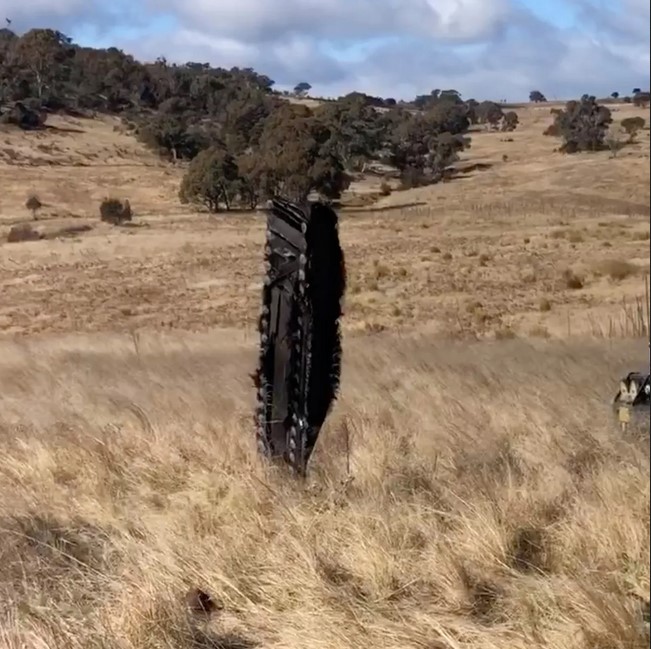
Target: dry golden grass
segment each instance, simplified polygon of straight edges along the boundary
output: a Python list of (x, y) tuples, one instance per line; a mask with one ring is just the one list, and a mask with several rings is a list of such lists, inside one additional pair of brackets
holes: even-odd
[[(183, 169), (160, 163), (110, 121), (54, 121), (65, 130), (36, 134), (0, 130), (0, 558), (0, 648), (350, 649), (635, 649), (648, 646), (649, 566), (649, 437), (622, 436), (613, 425), (609, 405), (618, 377), (647, 363), (649, 224), (648, 130), (618, 155), (565, 156), (554, 153), (555, 140), (540, 135), (550, 120), (549, 106), (518, 108), (522, 125), (514, 134), (478, 132), (458, 166), (469, 171), (451, 183), (390, 194), (371, 207), (342, 210), (340, 231), (348, 266), (342, 394), (321, 437), (307, 485), (292, 484), (258, 461), (254, 452), (250, 374), (255, 364), (264, 223), (262, 215), (235, 214), (213, 218), (181, 209), (175, 196)], [(115, 228), (99, 222), (99, 202), (108, 195), (130, 199), (138, 227)], [(219, 604), (207, 620), (187, 611), (184, 594), (201, 588)], [(11, 226), (27, 221), (45, 237), (37, 241), (4, 243)], [(383, 179), (368, 177), (347, 202), (366, 204)], [(32, 192), (44, 202), (37, 223), (23, 205)], [(616, 119), (638, 113), (620, 104)]]
[[(620, 319), (622, 295), (630, 301), (643, 296), (644, 276), (649, 270), (649, 152), (648, 131), (613, 160), (608, 151), (593, 155), (564, 156), (553, 151), (558, 142), (541, 134), (550, 119), (549, 108), (520, 108), (521, 126), (515, 133), (476, 132), (458, 167), (474, 170), (449, 183), (406, 191), (395, 191), (374, 205), (342, 211), (341, 234), (347, 256), (350, 279), (345, 325), (348, 331), (416, 330), (435, 335), (492, 337), (504, 328), (526, 337), (531, 330), (545, 328), (553, 337), (566, 336), (569, 322), (573, 334), (591, 334), (595, 321), (605, 323)], [(5, 240), (11, 225), (32, 219), (24, 206), (27, 195), (35, 192), (44, 204), (35, 227), (45, 234), (45, 240), (19, 244), (0, 243), (0, 280), (4, 298), (0, 303), (0, 332), (8, 335), (56, 332), (175, 328), (200, 330), (216, 326), (253, 326), (258, 313), (264, 216), (241, 213), (216, 217), (184, 211), (175, 197), (183, 168), (158, 162), (110, 119), (77, 121), (59, 119), (53, 121), (65, 130), (28, 134), (6, 129), (0, 133), (0, 158), (5, 146), (23, 157), (18, 161), (0, 159), (0, 241)], [(141, 228), (118, 229), (99, 223), (99, 204), (108, 194), (129, 199)], [(356, 184), (348, 203), (366, 199), (379, 189), (383, 178), (369, 177)], [(636, 268), (615, 280), (603, 269), (622, 260)], [(641, 111), (626, 105), (617, 105), (616, 120)], [(567, 286), (566, 268), (583, 282), (581, 289)], [(93, 226), (92, 231), (69, 237), (70, 227)], [(541, 298), (549, 299), (551, 310), (539, 311)], [(479, 300), (481, 308), (467, 308)]]
[[(0, 475), (0, 603), (2, 647), (240, 648), (485, 648), (629, 649), (646, 647), (644, 618), (649, 586), (649, 439), (623, 438), (611, 422), (607, 403), (617, 377), (644, 356), (645, 343), (621, 344), (504, 341), (497, 344), (437, 345), (427, 338), (353, 336), (346, 339), (342, 395), (320, 440), (308, 484), (291, 484), (256, 460), (250, 420), (252, 393), (246, 376), (255, 362), (254, 338), (235, 332), (218, 335), (80, 336), (1, 344)], [(206, 621), (187, 613), (183, 595), (193, 587), (209, 593), (222, 608)]]

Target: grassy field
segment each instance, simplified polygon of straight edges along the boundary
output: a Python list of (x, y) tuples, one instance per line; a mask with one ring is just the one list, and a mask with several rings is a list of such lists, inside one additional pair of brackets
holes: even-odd
[[(626, 148), (612, 160), (609, 151), (589, 156), (566, 156), (553, 152), (558, 141), (541, 135), (550, 118), (549, 107), (521, 109), (522, 128), (512, 134), (473, 132), (472, 145), (459, 164), (461, 178), (435, 186), (393, 193), (372, 206), (343, 210), (341, 230), (350, 278), (344, 326), (348, 331), (412, 330), (455, 337), (509, 335), (532, 336), (607, 335), (630, 327), (637, 298), (644, 297), (644, 276), (649, 267), (649, 131), (640, 132), (637, 144)], [(0, 334), (175, 328), (198, 330), (216, 327), (252, 326), (259, 310), (264, 216), (246, 213), (215, 217), (184, 211), (175, 197), (183, 170), (157, 161), (111, 121), (86, 122), (66, 120), (58, 130), (29, 135), (10, 131), (0, 132), (0, 240), (4, 239), (10, 225), (32, 218), (23, 205), (29, 193), (36, 192), (44, 204), (37, 226), (54, 239), (2, 246)], [(128, 198), (142, 227), (118, 230), (99, 223), (98, 205), (107, 194)], [(363, 199), (380, 186), (381, 178), (370, 178), (354, 187)], [(80, 236), (55, 238), (63, 229), (87, 225), (94, 229)], [(622, 104), (614, 114), (617, 119), (640, 112)]]
[[(293, 484), (256, 459), (252, 429), (253, 391), (248, 375), (256, 363), (264, 216), (240, 213), (215, 217), (184, 211), (175, 197), (182, 170), (157, 161), (109, 120), (54, 120), (59, 129), (35, 135), (0, 130), (0, 240), (13, 224), (32, 219), (23, 204), (31, 191), (45, 204), (35, 225), (49, 238), (0, 246), (0, 646), (9, 649), (351, 649), (641, 649), (649, 644), (649, 440), (617, 431), (608, 408), (620, 374), (647, 367), (645, 280), (649, 270), (649, 131), (616, 155), (564, 156), (553, 151), (558, 142), (540, 135), (550, 120), (549, 108), (522, 107), (520, 128), (513, 134), (478, 132), (459, 164), (461, 178), (432, 187), (394, 192), (370, 206), (342, 210), (340, 230), (349, 272), (341, 396), (320, 439), (307, 484)], [(98, 222), (98, 203), (109, 194), (130, 199), (139, 227), (114, 228)], [(211, 594), (211, 613), (192, 611), (193, 588)], [(355, 187), (360, 196), (380, 185), (379, 177)], [(64, 237), (66, 227), (91, 225), (88, 232)], [(616, 120), (639, 111), (618, 104)]]

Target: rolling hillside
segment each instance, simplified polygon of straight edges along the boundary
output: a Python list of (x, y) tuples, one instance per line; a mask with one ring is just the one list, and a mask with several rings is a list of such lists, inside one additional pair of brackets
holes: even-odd
[[(0, 127), (0, 647), (64, 649), (346, 649), (641, 649), (649, 644), (649, 436), (620, 433), (609, 407), (619, 376), (647, 364), (645, 281), (649, 270), (649, 130), (618, 153), (561, 155), (556, 140), (541, 134), (551, 120), (548, 107), (519, 107), (520, 126), (512, 134), (475, 130), (452, 181), (378, 196), (382, 177), (362, 176), (344, 197), (339, 226), (350, 279), (345, 305), (342, 392), (320, 438), (308, 482), (299, 486), (258, 461), (251, 423), (254, 396), (249, 376), (256, 360), (264, 227), (263, 213), (235, 212), (213, 216), (180, 206), (176, 193), (185, 167), (160, 161), (124, 132), (118, 120), (53, 118), (45, 131), (27, 133)], [(106, 195), (129, 199), (135, 214), (132, 227), (112, 227), (99, 221), (99, 204)], [(7, 244), (11, 226), (28, 221), (46, 238)], [(34, 192), (44, 204), (35, 223), (24, 202)], [(615, 120), (642, 111), (620, 104), (613, 106)]]

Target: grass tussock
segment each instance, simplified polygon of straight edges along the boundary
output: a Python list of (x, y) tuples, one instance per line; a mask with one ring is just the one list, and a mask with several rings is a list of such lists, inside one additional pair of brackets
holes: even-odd
[(562, 279), (566, 289), (576, 290), (584, 288), (584, 279), (578, 274), (573, 270), (568, 268), (563, 271), (562, 275)]
[(255, 455), (251, 426), (252, 393), (247, 376), (255, 362), (254, 344), (199, 336), (146, 338), (77, 337), (69, 342), (2, 343), (0, 437), (0, 647), (234, 649), (464, 648), (509, 649), (627, 649), (647, 646), (644, 618), (649, 588), (649, 441), (623, 437), (611, 421), (608, 403), (616, 378), (645, 359), (646, 344), (626, 341), (616, 350), (602, 342), (564, 344), (507, 340), (490, 345), (432, 345), (431, 341), (382, 335), (347, 339), (341, 397), (320, 440), (309, 480), (304, 486), (261, 464)]
[(640, 267), (628, 261), (619, 259), (608, 259), (597, 264), (596, 271), (601, 274), (607, 276), (612, 280), (617, 281), (621, 281), (639, 273)]

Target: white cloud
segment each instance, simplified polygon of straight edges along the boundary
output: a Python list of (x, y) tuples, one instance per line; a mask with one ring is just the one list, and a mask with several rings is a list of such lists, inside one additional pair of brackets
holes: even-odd
[(125, 51), (133, 52), (143, 60), (152, 60), (164, 54), (168, 60), (182, 63), (190, 61), (209, 62), (214, 65), (226, 68), (237, 67), (252, 67), (258, 71), (292, 86), (308, 76), (311, 83), (331, 84), (338, 81), (346, 82), (351, 71), (342, 64), (323, 53), (316, 40), (297, 36), (290, 36), (286, 39), (276, 42), (269, 42), (261, 45), (224, 37), (209, 36), (204, 33), (187, 29), (181, 29), (169, 35), (152, 37), (123, 43)]
[(151, 7), (163, 7), (179, 16), (182, 21), (197, 29), (205, 29), (218, 36), (229, 35), (245, 40), (259, 42), (283, 38), (290, 34), (332, 39), (365, 38), (384, 33), (404, 34), (451, 40), (486, 38), (508, 17), (510, 0), (286, 0), (274, 2), (267, 0), (194, 0), (190, 2), (183, 0), (147, 0)]
[(625, 41), (630, 39), (647, 41), (647, 51), (649, 36), (649, 25), (651, 13), (651, 6), (648, 0), (612, 0), (607, 4), (599, 0), (574, 0), (580, 9), (580, 18), (582, 23), (595, 29), (603, 36), (607, 37), (611, 40)]
[(7, 18), (16, 23), (23, 23), (33, 17), (37, 17), (38, 22), (45, 18), (67, 17), (79, 12), (89, 3), (83, 0), (0, 0), (0, 20)]
[[(638, 20), (650, 11), (648, 0), (621, 0), (616, 10), (607, 10), (599, 0), (574, 0), (582, 20), (576, 29), (564, 31), (534, 17), (517, 0), (287, 0), (275, 2), (268, 0), (193, 0), (146, 0), (172, 12), (195, 34), (206, 34), (206, 41), (193, 36), (197, 51), (213, 63), (249, 65), (261, 70), (287, 86), (305, 78), (313, 84), (315, 91), (331, 97), (355, 89), (385, 96), (412, 96), (434, 88), (455, 87), (466, 96), (524, 99), (532, 88), (539, 88), (551, 96), (565, 97), (590, 92), (601, 95), (619, 87), (623, 93), (633, 86), (649, 84), (649, 23)], [(330, 53), (340, 43), (385, 36), (397, 37), (369, 49), (369, 53), (346, 65), (318, 46), (327, 39)], [(233, 47), (224, 48), (224, 39), (242, 44), (244, 55), (235, 63)], [(192, 47), (170, 45), (170, 51), (191, 52)], [(172, 34), (174, 43), (183, 40)]]
[[(533, 16), (519, 0), (281, 0), (115, 0), (111, 3), (87, 0), (0, 0), (0, 21), (4, 13), (23, 29), (37, 25), (57, 27), (71, 35), (101, 31), (118, 35), (115, 45), (149, 60), (164, 54), (170, 61), (206, 61), (225, 67), (250, 66), (274, 78), (281, 86), (290, 87), (302, 79), (311, 82), (316, 92), (332, 97), (355, 89), (383, 96), (408, 97), (437, 88), (457, 88), (465, 97), (523, 99), (536, 87), (551, 97), (570, 97), (589, 92), (599, 95), (649, 85), (649, 0), (568, 0), (580, 16), (575, 29), (562, 29)], [(168, 33), (156, 35), (154, 16), (170, 15), (178, 28)], [(355, 57), (336, 56), (337, 47), (355, 51)], [(132, 28), (120, 37), (120, 24)], [(132, 36), (134, 28), (140, 30), (137, 39)], [(365, 41), (371, 43), (365, 48), (356, 46)]]

